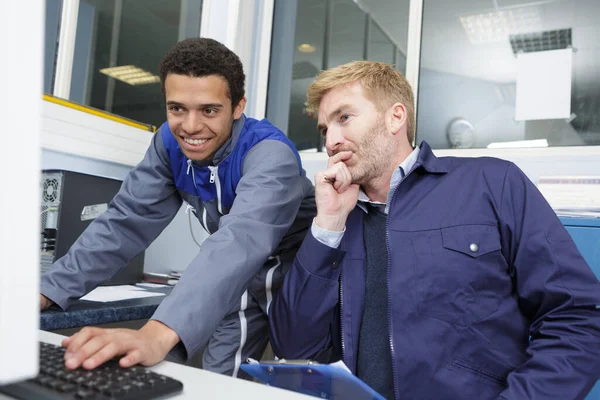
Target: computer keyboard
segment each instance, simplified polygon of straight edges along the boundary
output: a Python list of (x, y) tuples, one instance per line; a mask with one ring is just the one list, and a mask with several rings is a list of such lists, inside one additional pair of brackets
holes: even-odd
[(19, 399), (29, 400), (72, 399), (107, 400), (111, 399), (134, 400), (138, 399), (148, 400), (169, 397), (182, 391), (184, 385), (176, 380), (141, 367), (121, 368), (118, 364), (118, 360), (112, 360), (95, 369), (90, 371), (79, 368), (75, 370), (67, 370), (64, 365), (64, 348), (40, 342), (40, 372), (36, 378), (26, 381), (6, 386), (0, 386), (0, 392)]

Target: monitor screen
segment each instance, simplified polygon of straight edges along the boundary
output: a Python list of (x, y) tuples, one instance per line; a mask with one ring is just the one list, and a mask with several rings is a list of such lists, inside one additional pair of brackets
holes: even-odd
[(0, 52), (2, 59), (0, 66), (0, 120), (2, 124), (2, 141), (0, 145), (0, 169), (2, 186), (0, 193), (0, 385), (37, 376), (38, 364), (39, 287), (39, 232), (40, 130), (42, 91), (42, 53), (44, 2), (33, 2), (25, 6), (19, 1), (0, 1)]

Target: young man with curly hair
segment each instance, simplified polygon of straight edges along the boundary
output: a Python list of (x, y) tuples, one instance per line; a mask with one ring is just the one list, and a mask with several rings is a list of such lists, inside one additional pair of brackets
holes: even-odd
[(204, 347), (203, 368), (237, 377), (240, 363), (248, 357), (260, 357), (268, 341), (268, 312), (273, 293), (279, 286), (315, 214), (314, 188), (305, 175), (296, 148), (286, 136), (266, 120), (259, 121), (245, 116), (244, 73), (239, 57), (219, 42), (204, 38), (191, 38), (178, 43), (167, 52), (160, 66), (161, 86), (166, 98), (167, 120), (154, 136), (143, 161), (130, 172), (108, 210), (94, 221), (69, 250), (41, 280), (41, 310), (55, 304), (65, 310), (71, 301), (81, 297), (109, 278), (153, 241), (175, 216), (184, 201), (189, 205), (204, 228), (210, 234), (170, 295), (164, 299), (151, 319), (140, 330), (86, 328), (62, 342), (67, 349), (65, 360), (67, 368), (94, 368), (116, 356), (123, 355), (119, 365), (126, 367), (139, 363), (148, 366), (163, 360), (170, 351), (187, 360)]

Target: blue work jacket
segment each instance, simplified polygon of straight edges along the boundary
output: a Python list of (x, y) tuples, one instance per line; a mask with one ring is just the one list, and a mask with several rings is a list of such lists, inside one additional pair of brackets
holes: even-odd
[[(513, 163), (493, 158), (435, 157), (427, 143), (422, 143), (418, 160), (390, 199), (385, 242), (388, 254), (387, 286), (388, 319), (395, 397), (399, 399), (511, 399), (581, 399), (600, 376), (600, 284), (550, 206), (532, 183)], [(338, 250), (327, 246), (308, 234), (271, 308), (270, 331), (275, 355), (286, 358), (342, 359), (352, 371), (356, 372), (359, 335), (364, 304), (365, 280), (365, 253), (363, 235), (363, 210), (356, 207), (348, 217), (345, 234)]]

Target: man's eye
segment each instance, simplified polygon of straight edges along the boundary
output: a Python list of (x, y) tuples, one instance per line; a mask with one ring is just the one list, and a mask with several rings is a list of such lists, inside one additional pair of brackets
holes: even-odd
[(216, 113), (217, 111), (216, 109), (212, 108), (207, 108), (209, 109), (205, 109), (205, 113), (209, 115), (212, 115)]
[(345, 115), (341, 115), (340, 118), (340, 122), (344, 122), (348, 120), (350, 117), (349, 115), (343, 114)]
[(326, 137), (327, 131), (326, 127), (324, 130), (323, 128), (320, 132), (320, 134), (324, 137)]
[(169, 110), (174, 112), (178, 112), (182, 111), (182, 108), (178, 106), (169, 106)]

